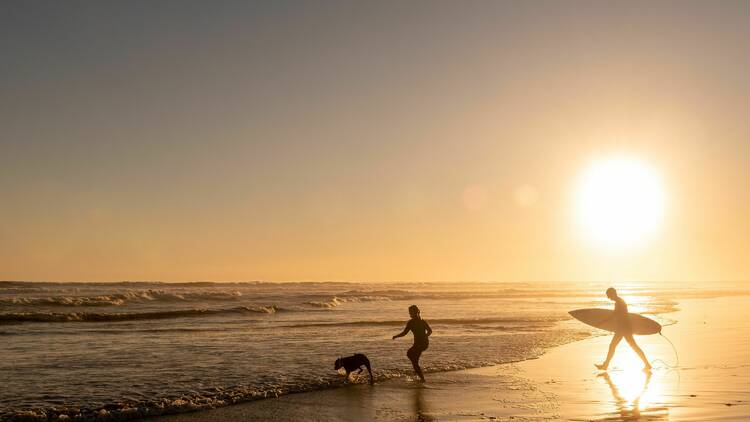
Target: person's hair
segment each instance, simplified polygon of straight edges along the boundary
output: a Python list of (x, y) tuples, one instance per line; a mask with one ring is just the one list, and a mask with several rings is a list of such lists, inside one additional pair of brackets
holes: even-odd
[(416, 315), (420, 315), (420, 311), (417, 305), (412, 305), (408, 308), (411, 315), (411, 313), (416, 313)]
[(606, 295), (609, 297), (613, 296), (615, 297), (617, 296), (617, 292), (615, 288), (611, 287), (609, 287), (606, 291)]

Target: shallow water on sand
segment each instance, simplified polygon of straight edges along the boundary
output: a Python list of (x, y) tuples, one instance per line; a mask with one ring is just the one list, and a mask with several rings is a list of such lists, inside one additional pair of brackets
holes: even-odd
[[(586, 326), (571, 323), (566, 311), (580, 307), (610, 306), (602, 296), (603, 286), (587, 284), (449, 283), (372, 284), (368, 283), (38, 283), (0, 282), (0, 370), (7, 384), (0, 392), (0, 417), (10, 419), (19, 416), (94, 415), (101, 419), (134, 417), (213, 407), (287, 393), (334, 387), (343, 383), (331, 366), (337, 357), (359, 352), (370, 356), (377, 381), (411, 373), (405, 353), (412, 339), (392, 341), (390, 337), (400, 331), (408, 318), (407, 307), (416, 302), (434, 330), (429, 350), (423, 356), (423, 367), (430, 372), (482, 366), (537, 357), (547, 348), (591, 335)], [(621, 293), (629, 300), (631, 311), (656, 313), (671, 310), (675, 298), (711, 294), (687, 288), (658, 288), (636, 285)]]

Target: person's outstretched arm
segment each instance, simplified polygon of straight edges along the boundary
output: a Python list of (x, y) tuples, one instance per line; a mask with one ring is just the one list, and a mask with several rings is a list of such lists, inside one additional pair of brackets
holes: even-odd
[(392, 339), (394, 339), (405, 336), (409, 331), (411, 327), (408, 321), (404, 329), (401, 333), (398, 334), (393, 336)]

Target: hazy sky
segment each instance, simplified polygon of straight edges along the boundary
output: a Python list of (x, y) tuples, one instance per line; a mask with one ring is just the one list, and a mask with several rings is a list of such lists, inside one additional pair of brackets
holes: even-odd
[[(35, 280), (601, 280), (625, 278), (644, 280), (750, 280), (750, 2), (451, 1), (447, 2), (307, 2), (3, 1), (0, 5), (0, 279)], [(626, 250), (606, 251), (582, 240), (571, 215), (576, 179), (585, 166), (599, 157), (625, 153), (640, 158), (661, 174), (667, 194), (664, 224), (652, 238)]]

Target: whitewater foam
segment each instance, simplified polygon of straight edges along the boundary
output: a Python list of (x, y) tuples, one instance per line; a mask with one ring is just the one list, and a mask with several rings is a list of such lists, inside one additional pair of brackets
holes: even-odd
[(180, 318), (194, 318), (236, 313), (267, 314), (274, 314), (283, 310), (275, 305), (259, 307), (251, 307), (243, 306), (230, 308), (212, 309), (185, 309), (170, 311), (127, 313), (106, 313), (84, 312), (60, 313), (40, 312), (0, 313), (0, 323), (29, 322), (110, 322), (167, 319)]

